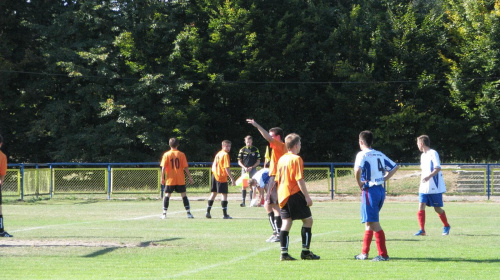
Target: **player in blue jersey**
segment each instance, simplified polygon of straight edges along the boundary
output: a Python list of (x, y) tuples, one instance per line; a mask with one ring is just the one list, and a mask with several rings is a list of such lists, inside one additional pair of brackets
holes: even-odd
[(430, 148), (430, 138), (426, 135), (422, 135), (417, 138), (417, 143), (418, 149), (422, 152), (420, 161), (421, 173), (421, 181), (419, 189), (419, 210), (417, 214), (420, 229), (414, 236), (425, 236), (425, 210), (426, 206), (434, 207), (435, 212), (438, 214), (444, 226), (442, 235), (448, 235), (451, 228), (447, 220), (446, 213), (442, 208), (443, 204), (442, 194), (447, 191), (441, 170), (439, 154), (434, 150)]
[(399, 167), (394, 162), (381, 152), (371, 148), (373, 141), (373, 135), (371, 131), (362, 131), (359, 135), (359, 144), (361, 151), (357, 154), (354, 166), (354, 171), (356, 180), (361, 191), (361, 222), (365, 224), (365, 232), (361, 254), (354, 256), (358, 260), (367, 260), (372, 239), (375, 236), (378, 252), (378, 256), (371, 261), (388, 261), (389, 258), (386, 246), (385, 234), (379, 222), (379, 213), (383, 205), (385, 198), (385, 193), (384, 182), (393, 176)]

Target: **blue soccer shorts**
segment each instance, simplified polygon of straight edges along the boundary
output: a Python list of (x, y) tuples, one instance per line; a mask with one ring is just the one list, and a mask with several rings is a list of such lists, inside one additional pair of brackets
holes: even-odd
[(444, 203), (443, 202), (443, 198), (442, 193), (434, 194), (429, 194), (419, 193), (419, 202), (421, 203), (425, 203), (427, 206), (432, 207), (443, 207)]
[(364, 188), (361, 195), (361, 223), (372, 222), (379, 222), (379, 213), (384, 203), (385, 197), (385, 188), (380, 185), (376, 185), (378, 186), (373, 186), (369, 188)]

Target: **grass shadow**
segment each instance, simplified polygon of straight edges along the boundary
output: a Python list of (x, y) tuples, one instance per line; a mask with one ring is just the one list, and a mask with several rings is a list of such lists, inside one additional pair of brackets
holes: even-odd
[[(126, 247), (122, 247), (114, 246), (115, 247), (110, 247), (99, 250), (89, 254), (82, 256), (85, 258), (91, 258), (101, 256), (112, 252), (116, 250), (121, 248), (125, 248)], [(141, 247), (143, 248), (157, 245), (156, 243), (172, 241), (179, 240), (183, 238), (176, 237), (174, 238), (164, 239), (160, 240), (148, 241), (142, 242), (137, 245), (137, 247)]]

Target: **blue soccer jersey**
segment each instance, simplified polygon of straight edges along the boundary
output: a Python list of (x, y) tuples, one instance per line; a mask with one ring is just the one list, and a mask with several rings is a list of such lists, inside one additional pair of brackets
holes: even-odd
[(421, 181), (419, 189), (419, 193), (427, 194), (431, 194), (442, 193), (446, 192), (446, 188), (443, 176), (441, 171), (436, 175), (426, 182), (423, 182), (423, 178), (427, 177), (433, 172), (435, 168), (440, 168), (440, 160), (439, 155), (434, 149), (430, 149), (426, 152), (421, 154), (421, 159), (420, 163), (421, 171)]
[(361, 151), (357, 154), (354, 166), (354, 169), (359, 168), (361, 169), (361, 181), (366, 182), (364, 187), (370, 187), (378, 185), (383, 185), (384, 181), (384, 177), (385, 173), (391, 171), (398, 165), (386, 156), (386, 155), (379, 151), (372, 149), (366, 149)]

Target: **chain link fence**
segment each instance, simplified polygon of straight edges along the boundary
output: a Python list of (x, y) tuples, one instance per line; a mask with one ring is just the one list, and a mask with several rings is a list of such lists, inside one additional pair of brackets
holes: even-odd
[[(442, 171), (448, 194), (475, 195), (486, 195), (488, 190), (488, 185), (490, 185), (490, 194), (494, 193), (495, 186), (500, 185), (500, 169), (490, 168), (491, 173), (488, 177), (488, 165), (475, 166), (467, 165), (442, 165)], [(419, 166), (402, 166), (386, 184), (386, 190), (389, 195), (394, 195), (417, 194), (420, 185), (421, 173)], [(336, 167), (334, 176), (335, 194), (359, 194), (359, 188), (355, 180), (352, 167)], [(492, 181), (488, 184), (488, 178)]]
[[(67, 167), (61, 168), (45, 167), (41, 168), (37, 165), (26, 166), (18, 165), (8, 169), (2, 188), (2, 192), (4, 196), (33, 196), (57, 195), (57, 196), (78, 194), (102, 196), (107, 194), (108, 200), (112, 195), (125, 194), (146, 194), (160, 196), (161, 171), (157, 163), (143, 164), (135, 163), (133, 167), (116, 166), (100, 164), (107, 167), (86, 167), (82, 164), (76, 168)], [(491, 195), (496, 194), (495, 187), (500, 185), (500, 165), (469, 165), (442, 165), (442, 170), (446, 185), (448, 194), (475, 195), (487, 195), (489, 190)], [(306, 185), (310, 193), (324, 195), (330, 195), (333, 188), (334, 194), (359, 195), (359, 190), (354, 177), (352, 165), (334, 166), (326, 167), (310, 165), (305, 167), (304, 174)], [(420, 172), (419, 165), (402, 165), (398, 171), (386, 184), (387, 194), (392, 195), (418, 194), (420, 178)], [(211, 177), (210, 163), (203, 163), (189, 168), (194, 184), (187, 184), (188, 192), (195, 192), (206, 194), (210, 191)], [(235, 179), (241, 176), (241, 168), (234, 166), (230, 170)], [(240, 187), (230, 186), (229, 193), (240, 193)]]

